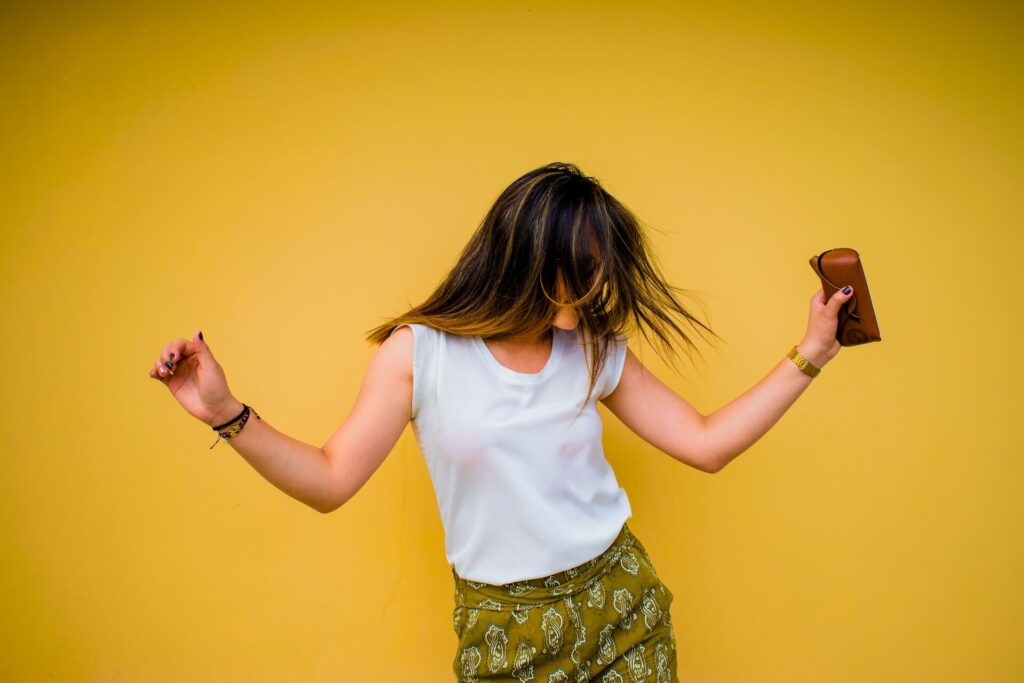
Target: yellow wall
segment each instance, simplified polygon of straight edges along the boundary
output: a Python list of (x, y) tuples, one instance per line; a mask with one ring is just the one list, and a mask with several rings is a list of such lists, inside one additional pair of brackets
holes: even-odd
[(0, 447), (3, 451), (0, 679), (16, 681), (448, 681), (454, 650), (452, 587), (433, 490), (410, 430), (355, 500), (325, 517), (272, 487), (206, 427), (187, 415), (147, 373), (162, 343), (201, 328), (239, 396), (285, 433), (319, 446), (347, 415), (372, 352), (362, 334), (430, 292), (504, 185), (549, 160), (575, 161), (648, 222), (659, 259), (675, 284), (699, 290), (712, 324), (729, 341), (685, 376), (672, 373), (649, 348), (634, 347), (656, 373), (707, 413), (756, 383), (801, 336), (816, 281), (806, 259), (827, 247), (852, 246), (864, 257), (884, 341), (843, 351), (770, 433), (716, 476), (687, 468), (645, 444), (605, 411), (607, 453), (634, 506), (632, 524), (674, 592), (681, 679), (692, 682), (1022, 680), (1022, 450), (1020, 446), (1022, 191), (1021, 15), (1006, 4), (955, 3), (823, 9), (818, 3), (686, 7), (665, 3), (534, 3), (485, 8), (469, 2), (346, 7), (167, 5), (147, 10), (104, 4), (0, 9), (0, 133), (4, 160), (0, 190)]

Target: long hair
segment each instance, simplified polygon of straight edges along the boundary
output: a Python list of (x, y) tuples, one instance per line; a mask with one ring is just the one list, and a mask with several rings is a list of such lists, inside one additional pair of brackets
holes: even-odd
[[(598, 180), (585, 174), (573, 163), (554, 162), (521, 175), (500, 194), (463, 250), (449, 274), (425, 302), (367, 332), (367, 340), (380, 345), (400, 324), (419, 323), (456, 335), (488, 337), (529, 333), (550, 324), (557, 312), (556, 287), (560, 275), (570, 300), (561, 304), (575, 307), (582, 340), (589, 340), (587, 358), (590, 375), (585, 403), (589, 400), (616, 336), (639, 330), (650, 343), (648, 328), (674, 364), (677, 354), (669, 335), (674, 332), (690, 350), (701, 354), (692, 337), (674, 319), (679, 318), (703, 334), (718, 335), (692, 315), (678, 300), (676, 294), (692, 291), (669, 285), (660, 272), (638, 220), (626, 207), (602, 188)], [(595, 260), (593, 252), (596, 243), (600, 256)]]

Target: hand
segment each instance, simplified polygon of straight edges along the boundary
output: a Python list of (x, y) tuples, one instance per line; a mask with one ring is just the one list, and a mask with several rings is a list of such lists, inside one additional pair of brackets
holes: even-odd
[(202, 338), (201, 332), (195, 332), (191, 341), (180, 339), (169, 342), (164, 346), (153, 368), (149, 369), (149, 376), (162, 382), (171, 392), (173, 396), (188, 413), (210, 426), (222, 424), (238, 414), (243, 408), (242, 404), (233, 397), (229, 389), (223, 370)]
[(851, 285), (847, 294), (842, 289), (836, 291), (826, 303), (823, 289), (819, 289), (811, 299), (808, 326), (802, 341), (797, 346), (798, 352), (819, 369), (837, 355), (842, 347), (836, 337), (839, 308), (853, 296), (853, 290)]

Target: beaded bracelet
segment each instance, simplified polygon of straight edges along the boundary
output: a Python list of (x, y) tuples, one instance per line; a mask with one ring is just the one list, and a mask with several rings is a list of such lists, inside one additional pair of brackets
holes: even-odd
[(250, 414), (255, 415), (257, 419), (261, 419), (257, 411), (243, 402), (243, 409), (240, 414), (231, 420), (223, 424), (211, 427), (218, 434), (218, 438), (210, 447), (211, 450), (222, 439), (226, 440), (237, 436), (249, 419)]

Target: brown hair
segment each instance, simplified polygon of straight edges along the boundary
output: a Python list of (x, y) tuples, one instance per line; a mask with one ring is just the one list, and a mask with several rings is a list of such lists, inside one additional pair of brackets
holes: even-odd
[[(646, 326), (675, 363), (676, 351), (670, 341), (670, 333), (675, 332), (689, 348), (701, 355), (693, 340), (672, 318), (679, 317), (701, 332), (719, 336), (681, 305), (675, 295), (692, 291), (669, 285), (661, 274), (637, 218), (592, 177), (584, 175), (574, 163), (553, 162), (520, 176), (500, 194), (463, 250), (449, 274), (425, 302), (369, 331), (367, 340), (380, 345), (399, 324), (418, 323), (456, 335), (487, 337), (527, 333), (551, 322), (557, 311), (554, 296), (559, 275), (571, 300), (562, 304), (575, 307), (583, 338), (595, 340), (587, 357), (591, 373), (586, 397), (588, 401), (615, 336), (637, 329), (650, 341)], [(592, 249), (596, 240), (601, 257), (594, 262)]]

